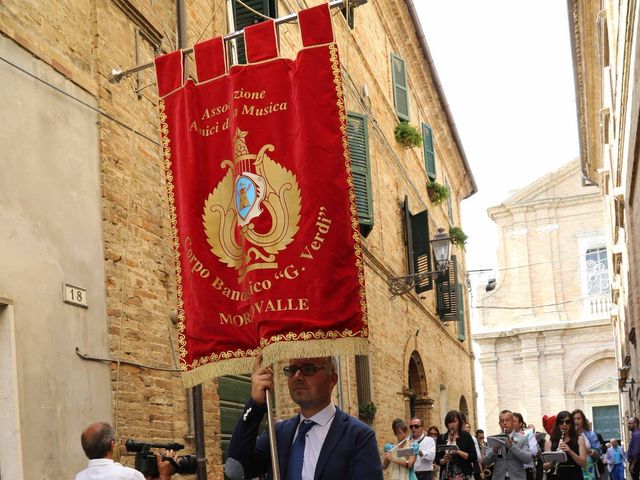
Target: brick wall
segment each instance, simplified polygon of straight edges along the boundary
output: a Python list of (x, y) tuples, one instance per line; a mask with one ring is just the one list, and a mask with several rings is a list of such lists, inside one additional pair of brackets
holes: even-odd
[[(75, 0), (64, 4), (41, 2), (4, 2), (0, 7), (0, 31), (94, 96), (101, 111), (98, 128), (102, 182), (106, 308), (110, 357), (131, 363), (112, 364), (113, 421), (121, 438), (185, 441), (188, 453), (195, 447), (190, 435), (187, 395), (175, 370), (177, 335), (169, 316), (175, 305), (175, 279), (163, 168), (158, 141), (157, 99), (155, 86), (139, 89), (155, 82), (151, 68), (114, 85), (107, 80), (113, 67), (125, 68), (152, 60), (154, 52), (174, 50), (176, 17), (172, 0)], [(410, 354), (417, 351), (424, 367), (424, 391), (436, 402), (426, 421), (440, 426), (442, 413), (458, 406), (463, 395), (469, 405), (471, 422), (475, 424), (475, 395), (470, 344), (457, 339), (456, 324), (443, 324), (435, 315), (434, 292), (391, 297), (387, 277), (407, 274), (407, 263), (400, 206), (406, 194), (413, 214), (428, 207), (432, 226), (448, 226), (446, 206), (432, 206), (425, 191), (426, 176), (421, 148), (406, 150), (395, 142), (393, 132), (398, 122), (394, 112), (389, 58), (391, 51), (405, 58), (409, 78), (411, 121), (417, 127), (423, 120), (433, 127), (439, 179), (452, 185), (455, 224), (460, 225), (459, 203), (472, 188), (425, 60), (403, 0), (387, 2), (372, 2), (356, 10), (356, 28), (351, 32), (339, 12), (333, 18), (343, 62), (347, 110), (367, 113), (369, 122), (375, 227), (365, 242), (367, 294), (369, 300), (373, 397), (379, 409), (374, 423), (381, 444), (391, 437), (390, 426), (392, 418), (408, 416), (408, 403), (402, 391), (408, 389), (408, 369)], [(187, 44), (227, 30), (226, 3), (221, 0), (187, 2)], [(220, 419), (215, 381), (204, 385), (206, 446), (209, 478), (221, 478)], [(357, 390), (354, 359), (342, 356), (343, 406), (350, 414), (358, 414)], [(300, 45), (296, 24), (281, 27), (282, 54), (291, 56)], [(276, 397), (279, 417), (295, 412), (279, 373)], [(281, 1), (279, 14), (298, 9), (300, 2)], [(446, 387), (448, 404), (440, 405), (440, 384)], [(464, 267), (464, 250), (454, 251)], [(165, 370), (147, 369), (138, 365), (157, 367)]]

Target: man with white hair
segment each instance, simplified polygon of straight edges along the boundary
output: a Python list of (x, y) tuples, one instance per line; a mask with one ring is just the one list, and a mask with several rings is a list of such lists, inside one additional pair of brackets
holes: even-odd
[(624, 463), (626, 459), (625, 452), (619, 444), (618, 440), (613, 437), (610, 441), (610, 446), (605, 455), (605, 461), (611, 480), (623, 480), (624, 476)]

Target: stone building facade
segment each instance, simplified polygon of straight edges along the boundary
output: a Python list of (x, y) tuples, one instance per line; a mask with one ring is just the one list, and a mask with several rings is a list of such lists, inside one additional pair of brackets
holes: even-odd
[[(177, 331), (171, 314), (176, 304), (172, 246), (159, 134), (154, 71), (146, 69), (117, 83), (110, 82), (111, 69), (150, 62), (156, 54), (237, 29), (244, 22), (260, 21), (228, 1), (113, 0), (46, 2), (8, 0), (0, 5), (0, 97), (3, 107), (0, 132), (0, 341), (0, 442), (0, 476), (15, 479), (69, 479), (86, 464), (78, 441), (81, 430), (91, 421), (110, 421), (116, 428), (119, 441), (128, 438), (183, 442), (188, 454), (195, 449), (191, 393), (182, 387), (176, 359)], [(416, 414), (441, 427), (444, 414), (453, 407), (464, 411), (474, 425), (476, 420), (474, 378), (466, 308), (464, 249), (454, 246), (455, 264), (446, 280), (394, 296), (390, 291), (391, 279), (427, 269), (428, 239), (440, 227), (460, 226), (460, 202), (477, 190), (411, 0), (389, 0), (333, 12), (334, 28), (341, 52), (351, 148), (360, 153), (362, 187), (358, 193), (364, 244), (371, 345), (369, 357), (340, 357), (340, 381), (335, 400), (348, 414), (359, 415), (360, 406), (374, 402), (378, 410), (372, 421), (381, 445), (391, 438), (391, 419)], [(248, 393), (247, 378), (238, 375), (203, 384), (208, 478), (222, 478), (223, 453), (230, 430)], [(423, 131), (424, 146), (407, 149), (397, 143), (393, 132), (402, 117)], [(283, 16), (319, 1), (249, 1), (270, 16)], [(280, 26), (282, 55), (291, 57), (300, 46), (297, 24)], [(277, 373), (276, 412), (280, 418), (294, 412), (282, 375)], [(450, 198), (437, 206), (428, 197), (426, 185), (429, 178), (450, 187)], [(231, 46), (231, 55), (241, 57), (241, 45)], [(131, 464), (133, 458), (122, 455), (121, 462)]]
[(498, 206), (488, 210), (499, 231), (499, 273), (494, 290), (479, 292), (480, 330), (472, 336), (479, 345), (484, 386), (485, 420), (489, 432), (498, 431), (498, 413), (504, 409), (521, 412), (526, 420), (541, 429), (543, 415), (553, 415), (562, 410), (582, 409), (598, 431), (608, 438), (620, 434), (613, 335), (609, 317), (610, 302), (609, 268), (601, 197), (596, 187), (582, 187), (579, 172), (579, 160), (576, 159), (515, 193)]
[[(640, 79), (637, 74), (640, 63), (640, 16), (635, 2), (613, 0), (608, 2), (580, 2), (573, 0), (568, 2), (570, 16), (583, 179), (585, 183), (598, 186), (604, 198), (607, 224), (607, 240), (610, 250), (612, 311), (611, 320), (615, 334), (617, 375), (623, 424), (628, 416), (640, 416), (640, 355), (636, 338), (640, 325), (640, 185), (638, 179), (640, 168), (639, 140), (640, 96)], [(627, 436), (626, 427), (622, 435)]]

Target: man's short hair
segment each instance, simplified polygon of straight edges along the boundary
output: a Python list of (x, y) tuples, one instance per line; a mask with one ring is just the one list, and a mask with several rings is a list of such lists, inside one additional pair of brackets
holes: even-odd
[(632, 421), (636, 423), (636, 424), (640, 424), (640, 422), (638, 418), (636, 417), (629, 417), (628, 421)]
[(410, 421), (415, 420), (419, 420), (420, 422), (420, 426), (422, 427), (424, 426), (424, 422), (422, 418), (423, 417), (414, 416), (412, 417), (411, 417)]
[(482, 433), (483, 434), (484, 434), (484, 430), (480, 429), (479, 429), (475, 431), (476, 435), (476, 436)]
[(504, 409), (506, 410), (502, 410), (499, 415), (509, 414), (513, 415), (513, 412), (509, 410), (508, 410)]
[(81, 434), (81, 441), (82, 447), (88, 459), (99, 459), (104, 458), (111, 449), (111, 445), (115, 438), (115, 433), (113, 428), (108, 423), (100, 422), (90, 426)]

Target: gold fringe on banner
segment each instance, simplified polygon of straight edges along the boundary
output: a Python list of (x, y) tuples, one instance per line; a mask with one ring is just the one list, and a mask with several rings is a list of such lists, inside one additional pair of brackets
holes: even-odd
[[(338, 355), (369, 355), (369, 338), (352, 337), (335, 339), (289, 342), (284, 341), (270, 344), (263, 349), (263, 361), (266, 365), (293, 358), (311, 358)], [(215, 377), (238, 374), (251, 374), (256, 357), (226, 359), (206, 364), (186, 372), (182, 372), (182, 380), (185, 388), (189, 388), (203, 383)]]
[(291, 358), (309, 358), (322, 357), (336, 355), (365, 355), (369, 353), (369, 342), (367, 338), (355, 337), (350, 338), (345, 338), (307, 341), (287, 342), (279, 342), (270, 344), (263, 349), (263, 362), (266, 364), (271, 364), (281, 360), (287, 360)]
[(185, 388), (189, 388), (203, 383), (215, 377), (237, 374), (248, 374), (252, 372), (253, 367), (255, 360), (253, 357), (226, 359), (206, 364), (189, 371), (182, 372), (182, 381)]

